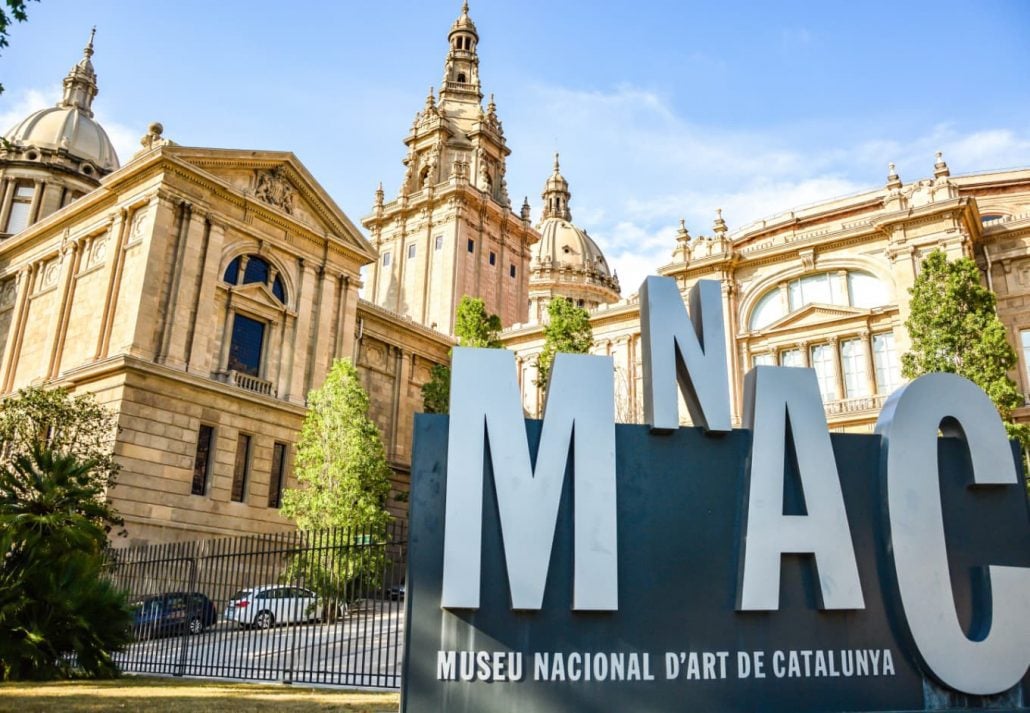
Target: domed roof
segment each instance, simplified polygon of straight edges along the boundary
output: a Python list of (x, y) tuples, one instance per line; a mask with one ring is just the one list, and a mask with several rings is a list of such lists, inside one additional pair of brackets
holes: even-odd
[(57, 106), (38, 110), (17, 124), (4, 135), (5, 140), (17, 146), (54, 150), (64, 150), (75, 157), (91, 162), (104, 174), (119, 168), (119, 161), (112, 143), (105, 130), (93, 117), (91, 106), (93, 97), (97, 94), (96, 75), (90, 59), (93, 53), (92, 34), (82, 59), (73, 67), (64, 81), (64, 94)]
[(563, 218), (551, 217), (543, 220), (538, 229), (542, 238), (533, 246), (531, 269), (545, 269), (567, 271), (575, 275), (585, 277), (587, 281), (610, 289), (618, 293), (620, 289), (617, 276), (613, 275), (601, 250), (591, 237), (584, 231)]
[(458, 19), (452, 25), (448, 36), (452, 36), (455, 32), (464, 31), (470, 32), (474, 34), (478, 37), (476, 27), (469, 14), (469, 8), (467, 0), (463, 3), (462, 12)]
[(58, 106), (42, 109), (33, 113), (6, 133), (4, 138), (12, 144), (50, 149), (65, 149), (76, 157), (88, 160), (104, 172), (116, 170), (120, 164), (114, 148), (105, 130), (90, 115), (75, 107)]

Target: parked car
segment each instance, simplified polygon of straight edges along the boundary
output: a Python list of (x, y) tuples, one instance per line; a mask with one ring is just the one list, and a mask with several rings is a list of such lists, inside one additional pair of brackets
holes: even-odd
[(192, 634), (198, 634), (217, 621), (217, 613), (214, 605), (207, 596), (201, 593), (168, 592), (147, 597), (134, 604), (133, 633), (136, 639), (143, 639), (187, 631)]
[(390, 587), (387, 591), (387, 599), (394, 601), (399, 601), (404, 599), (406, 592), (406, 585), (403, 581), (402, 583)]
[(286, 585), (265, 585), (240, 590), (232, 596), (225, 609), (222, 619), (237, 622), (240, 626), (264, 629), (278, 624), (299, 623), (317, 620), (321, 618), (322, 611), (317, 595), (310, 590), (301, 587)]

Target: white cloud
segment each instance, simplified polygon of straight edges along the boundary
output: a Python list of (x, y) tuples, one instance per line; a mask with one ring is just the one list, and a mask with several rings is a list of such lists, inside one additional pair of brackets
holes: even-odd
[[(6, 133), (30, 114), (40, 109), (55, 105), (61, 97), (60, 85), (38, 89), (32, 89), (19, 91), (12, 104), (6, 109), (0, 113), (0, 131)], [(5, 93), (3, 99), (8, 99)]]
[[(679, 219), (684, 218), (692, 234), (710, 234), (715, 208), (721, 208), (731, 229), (805, 205), (884, 185), (888, 162), (894, 161), (905, 182), (931, 176), (935, 151), (942, 150), (954, 174), (1030, 164), (1030, 131), (1004, 128), (964, 132), (947, 123), (929, 125), (917, 135), (857, 136), (850, 143), (822, 145), (787, 129), (727, 130), (689, 121), (659, 93), (626, 85), (610, 91), (580, 91), (557, 86), (530, 86), (516, 104), (507, 125), (520, 127), (520, 134), (508, 139), (519, 150), (517, 163), (509, 164), (510, 186), (541, 185), (550, 169), (550, 154), (556, 148), (561, 151), (563, 175), (571, 182), (573, 219), (593, 236), (618, 272), (625, 295), (635, 291), (642, 278), (670, 260)], [(703, 103), (688, 110), (692, 117), (704, 118)], [(834, 135), (829, 131), (811, 131), (810, 135)], [(532, 173), (526, 170), (527, 160), (534, 164)]]

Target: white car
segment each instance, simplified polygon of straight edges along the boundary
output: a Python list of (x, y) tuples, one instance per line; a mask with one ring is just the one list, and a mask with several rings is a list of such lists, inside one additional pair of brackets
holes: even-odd
[(234, 594), (226, 606), (223, 616), (224, 621), (233, 621), (244, 627), (251, 627), (265, 629), (280, 624), (301, 623), (321, 619), (321, 611), (317, 595), (310, 590), (300, 587), (285, 585), (267, 585), (243, 589)]

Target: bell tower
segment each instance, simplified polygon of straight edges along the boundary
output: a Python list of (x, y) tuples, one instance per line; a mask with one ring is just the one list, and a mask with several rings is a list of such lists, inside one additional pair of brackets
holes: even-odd
[(530, 248), (540, 237), (530, 225), (528, 211), (513, 212), (505, 177), (508, 148), (492, 94), (484, 109), (477, 50), (479, 35), (466, 2), (448, 34), (448, 47), (439, 94), (431, 87), (404, 140), (407, 151), (402, 162), (405, 168), (396, 198), (388, 202), (382, 186), (376, 191), (372, 213), (362, 220), (380, 257), (369, 273), (367, 299), (440, 332), (453, 334), (455, 311), (464, 294), (483, 299), (488, 310), (499, 315), (504, 326), (526, 321), (528, 306), (527, 290)]

